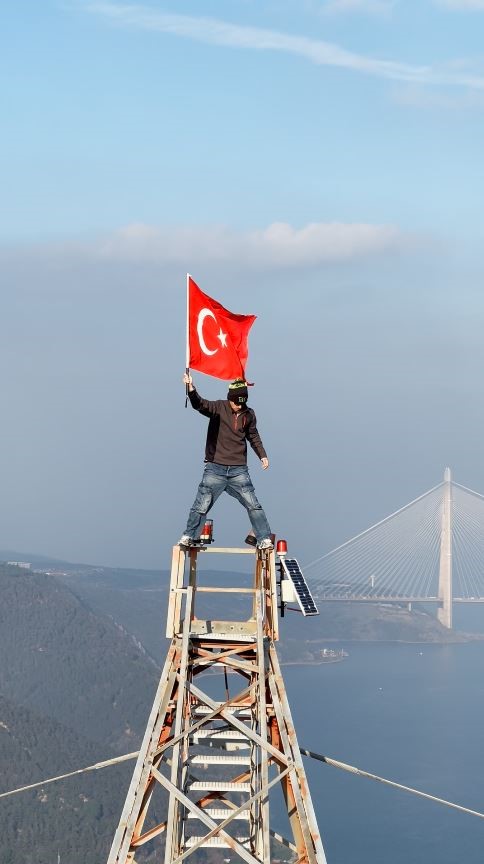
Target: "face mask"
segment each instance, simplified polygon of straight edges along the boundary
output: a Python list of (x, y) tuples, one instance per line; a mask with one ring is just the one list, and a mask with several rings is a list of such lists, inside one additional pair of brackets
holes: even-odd
[(248, 399), (248, 393), (246, 388), (235, 388), (229, 391), (227, 395), (228, 400), (240, 405), (245, 405)]

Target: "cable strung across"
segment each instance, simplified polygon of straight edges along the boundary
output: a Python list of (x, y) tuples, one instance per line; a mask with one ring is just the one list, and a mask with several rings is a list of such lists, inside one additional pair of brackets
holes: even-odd
[[(382, 777), (335, 759), (301, 747), (300, 754), (352, 774), (379, 782), (387, 786), (395, 788), (447, 807), (484, 819), (484, 813), (472, 809), (433, 795)], [(117, 757), (83, 768), (14, 789), (0, 794), (0, 799), (9, 797), (19, 793), (37, 788), (78, 775), (109, 767), (138, 757), (138, 751)]]

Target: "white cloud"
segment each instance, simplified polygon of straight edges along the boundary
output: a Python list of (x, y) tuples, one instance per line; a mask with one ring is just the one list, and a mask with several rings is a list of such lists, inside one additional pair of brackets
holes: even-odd
[(107, 259), (124, 260), (138, 260), (185, 264), (191, 261), (216, 263), (221, 262), (257, 268), (302, 267), (319, 265), (324, 263), (353, 259), (370, 254), (380, 253), (402, 246), (405, 242), (403, 233), (396, 226), (349, 223), (312, 223), (298, 229), (286, 223), (273, 223), (263, 230), (238, 233), (224, 226), (201, 228), (161, 228), (140, 224), (126, 226), (95, 244), (95, 254)]
[(316, 65), (324, 65), (343, 68), (385, 79), (435, 86), (450, 85), (482, 90), (484, 86), (484, 77), (476, 74), (468, 74), (434, 68), (428, 65), (417, 66), (410, 64), (370, 57), (347, 50), (336, 44), (301, 36), (295, 36), (272, 30), (234, 24), (213, 18), (168, 14), (146, 6), (124, 5), (113, 2), (90, 2), (83, 8), (106, 18), (116, 25), (170, 34), (208, 44), (243, 49), (287, 53), (303, 57)]
[(216, 265), (220, 264), (258, 271), (283, 268), (305, 268), (334, 263), (358, 261), (365, 257), (418, 248), (427, 239), (406, 233), (397, 226), (388, 224), (352, 223), (333, 222), (308, 224), (297, 229), (287, 223), (275, 222), (264, 228), (250, 231), (237, 231), (225, 225), (193, 226), (157, 226), (140, 223), (130, 224), (108, 233), (87, 238), (72, 237), (62, 240), (9, 244), (0, 244), (0, 264), (41, 261), (61, 271), (75, 263), (98, 261), (116, 263), (150, 264), (187, 269), (196, 264)]

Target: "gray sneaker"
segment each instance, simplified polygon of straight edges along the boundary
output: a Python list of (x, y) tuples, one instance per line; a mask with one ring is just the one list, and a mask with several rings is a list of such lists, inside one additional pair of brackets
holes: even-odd
[(270, 550), (274, 548), (272, 540), (268, 537), (261, 540), (257, 543), (257, 548), (261, 550)]
[(183, 534), (179, 541), (177, 545), (178, 545), (182, 547), (190, 547), (194, 545), (195, 545), (195, 541), (189, 536), (185, 534)]

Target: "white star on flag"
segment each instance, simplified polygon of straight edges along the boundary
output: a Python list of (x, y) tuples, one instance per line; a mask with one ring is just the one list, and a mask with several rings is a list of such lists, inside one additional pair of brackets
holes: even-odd
[(227, 346), (226, 341), (227, 337), (227, 333), (223, 333), (222, 329), (220, 327), (220, 331), (217, 337), (221, 343), (222, 347), (226, 348)]

